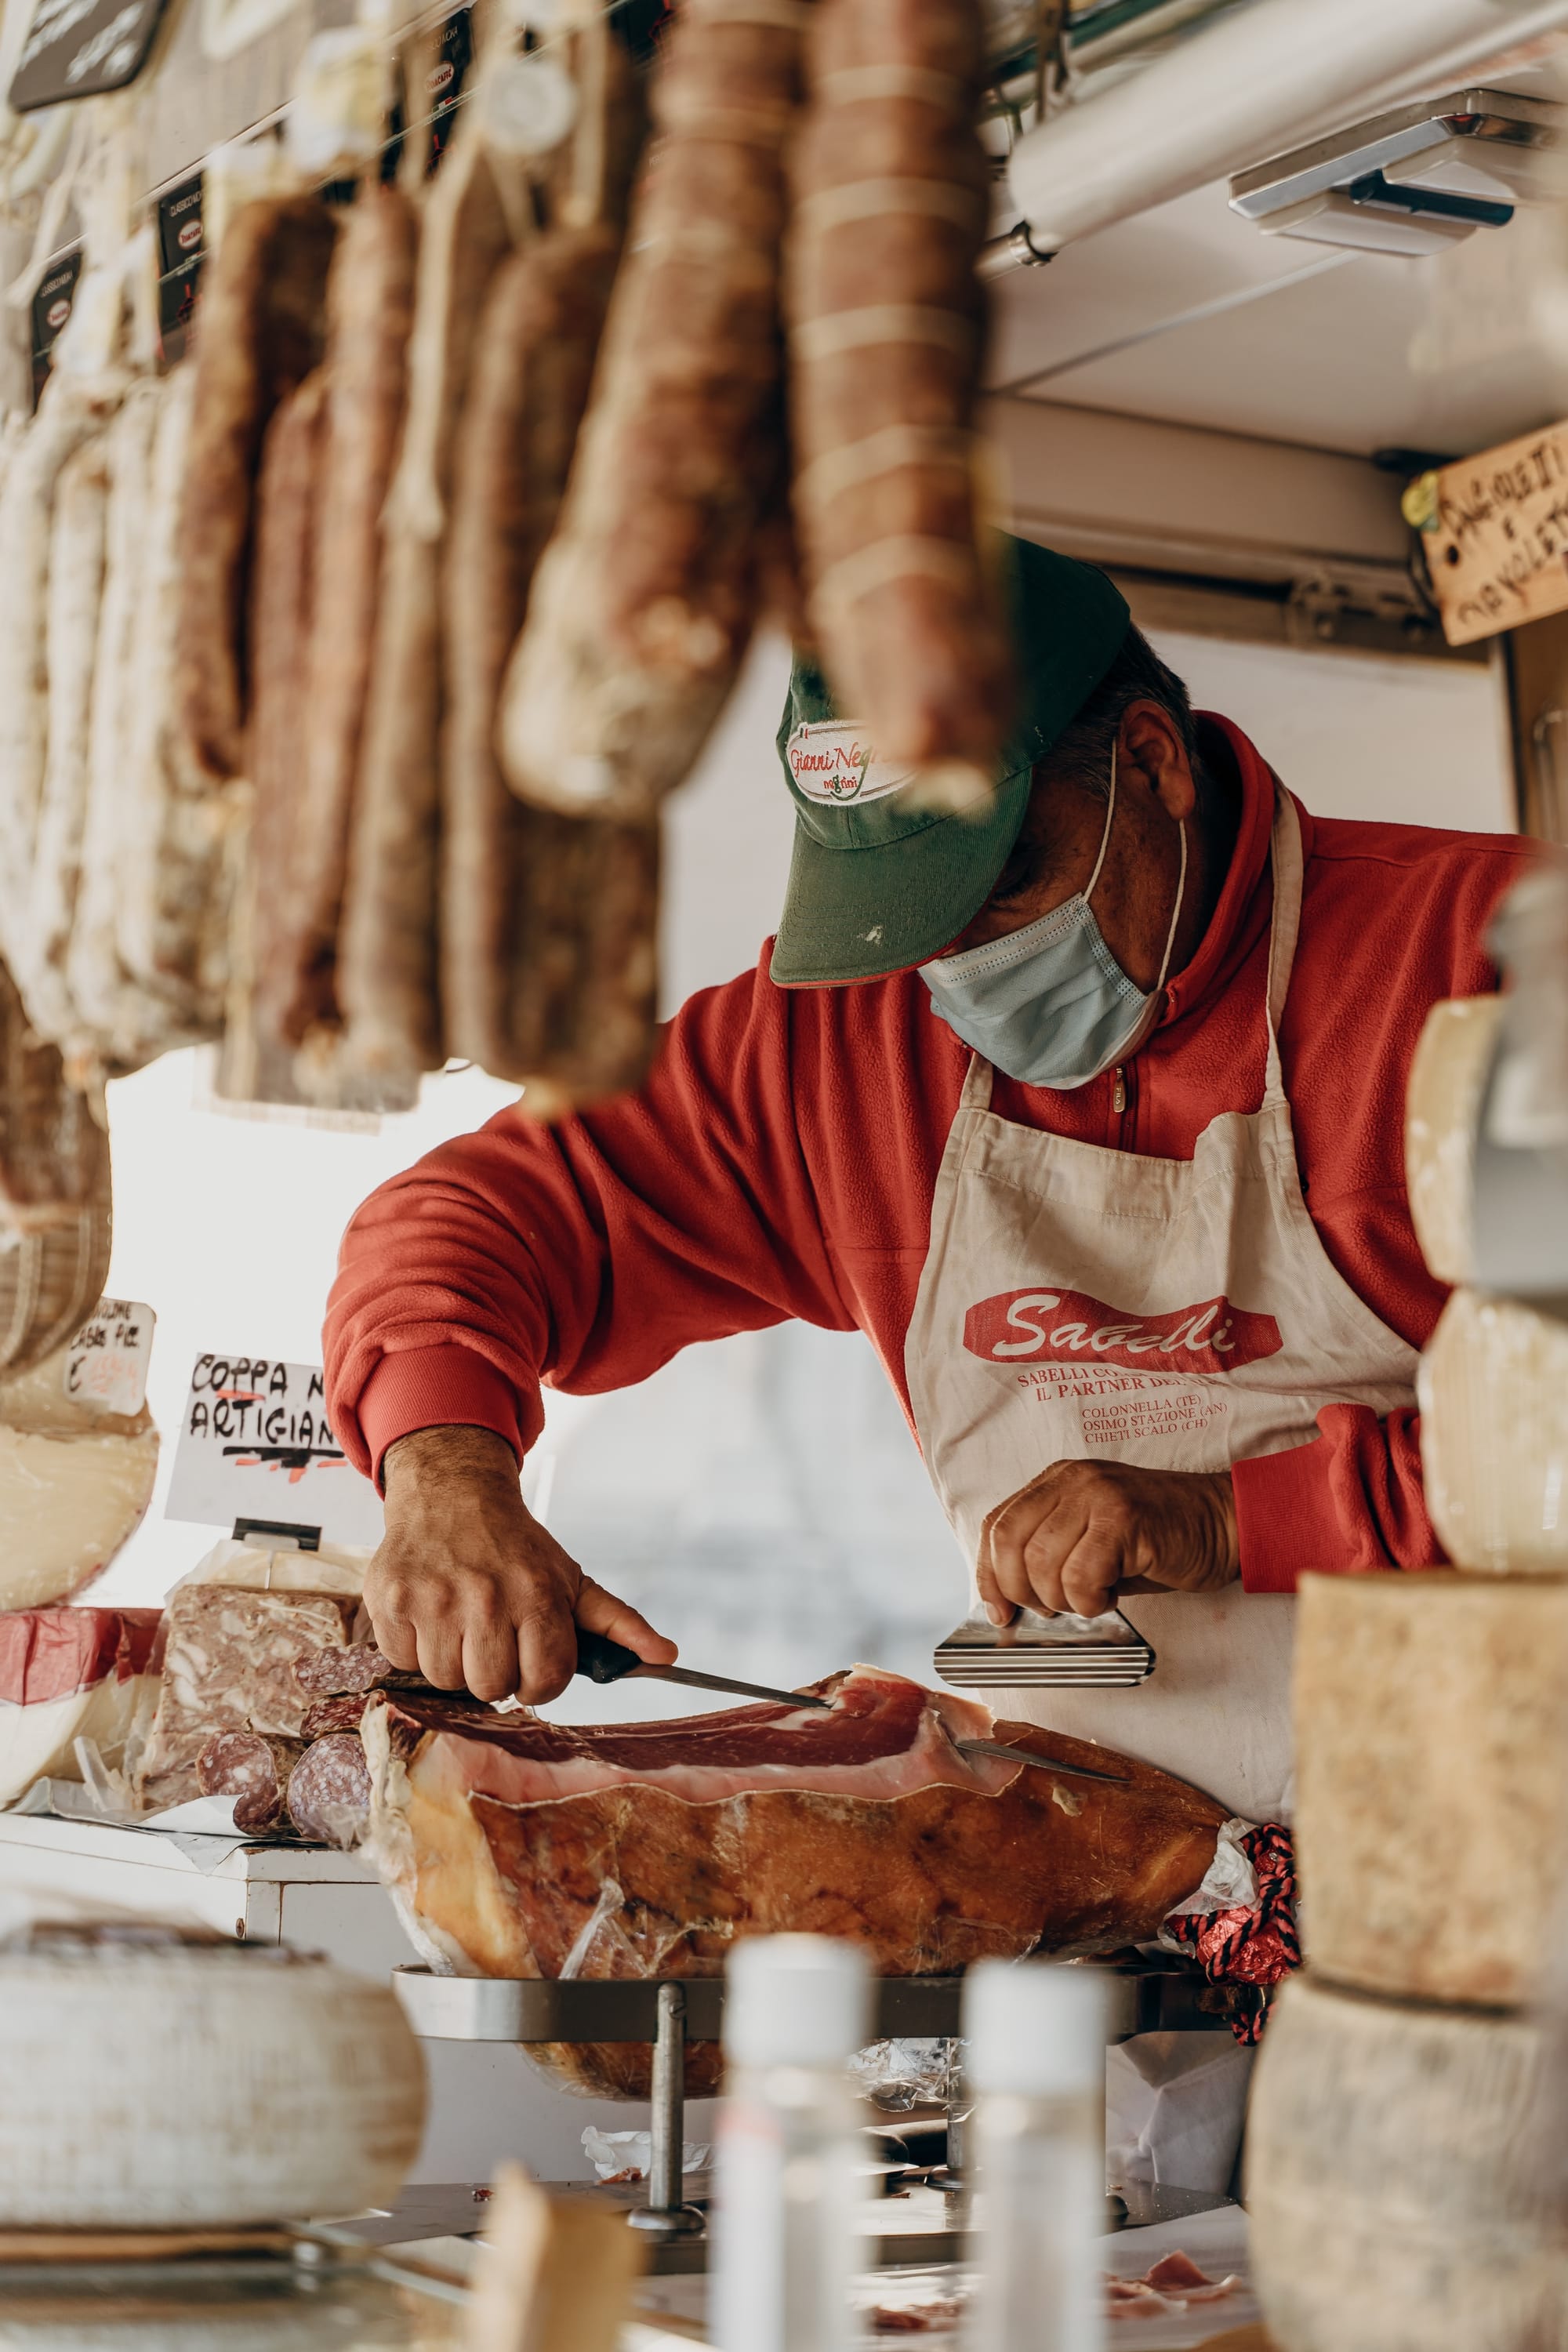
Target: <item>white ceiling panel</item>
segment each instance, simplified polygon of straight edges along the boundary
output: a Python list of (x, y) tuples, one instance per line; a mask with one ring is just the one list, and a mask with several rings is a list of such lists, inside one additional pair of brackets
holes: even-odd
[[(1331, 249), (1268, 236), (1228, 209), (1224, 187), (1208, 188), (1070, 248), (1051, 265), (999, 281), (991, 382), (1032, 397), (1361, 455), (1392, 445), (1458, 454), (1482, 448), (1553, 420), (1568, 408), (1568, 383), (1558, 362), (1521, 339), (1479, 334), (1482, 354), (1426, 373), (1412, 364), (1412, 345), (1429, 335), (1440, 270), (1457, 265), (1367, 255), (1343, 259)], [(1521, 220), (1459, 249), (1466, 268), (1506, 272), (1529, 231)]]

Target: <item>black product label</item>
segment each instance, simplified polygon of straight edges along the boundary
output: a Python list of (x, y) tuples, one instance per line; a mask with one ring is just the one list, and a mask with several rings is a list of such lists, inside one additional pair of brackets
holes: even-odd
[(161, 352), (165, 363), (172, 366), (183, 356), (199, 288), (203, 259), (199, 256), (161, 278), (158, 289), (159, 330)]
[(203, 251), (203, 181), (200, 173), (171, 189), (158, 199), (157, 224), (161, 274), (180, 270)]
[(432, 173), (440, 163), (452, 136), (455, 113), (473, 57), (472, 8), (464, 7), (448, 18), (443, 26), (438, 58), (428, 77), (427, 98), (430, 118), (430, 146), (426, 170)]
[(120, 89), (133, 80), (147, 60), (165, 0), (38, 0), (8, 93), (10, 107), (19, 112)]
[(53, 347), (70, 316), (82, 264), (82, 253), (79, 247), (51, 263), (32, 300), (33, 394), (35, 405), (50, 372)]

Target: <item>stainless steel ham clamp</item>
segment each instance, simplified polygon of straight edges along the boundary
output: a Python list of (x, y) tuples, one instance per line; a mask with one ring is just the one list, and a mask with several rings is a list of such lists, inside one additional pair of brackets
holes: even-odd
[[(776, 1703), (795, 1708), (816, 1707), (831, 1710), (833, 1702), (812, 1694), (780, 1689), (676, 1666), (647, 1664), (632, 1650), (580, 1628), (578, 1632), (578, 1674), (601, 1685), (638, 1676)], [(960, 1738), (953, 1743), (960, 1751), (1035, 1765), (1059, 1774), (1116, 1783), (1123, 1777), (1078, 1765), (1064, 1763), (998, 1742)]]
[(970, 1689), (1033, 1688), (1057, 1689), (1134, 1687), (1153, 1673), (1155, 1651), (1119, 1609), (1093, 1617), (1019, 1610), (1010, 1625), (994, 1625), (977, 1603), (976, 1612), (935, 1648), (933, 1664), (937, 1675), (952, 1687)]

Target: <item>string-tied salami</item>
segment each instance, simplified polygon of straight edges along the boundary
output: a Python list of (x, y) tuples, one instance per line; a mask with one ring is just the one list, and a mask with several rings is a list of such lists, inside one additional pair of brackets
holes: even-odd
[(839, 704), (867, 728), (881, 756), (916, 769), (925, 796), (954, 807), (973, 802), (977, 775), (989, 781), (1008, 717), (1012, 685), (1006, 634), (983, 540), (982, 451), (972, 422), (983, 354), (984, 314), (974, 268), (988, 222), (989, 170), (973, 127), (982, 54), (980, 10), (955, 0), (823, 0), (806, 47), (807, 112), (790, 160), (794, 203), (785, 281), (796, 519), (809, 618)]

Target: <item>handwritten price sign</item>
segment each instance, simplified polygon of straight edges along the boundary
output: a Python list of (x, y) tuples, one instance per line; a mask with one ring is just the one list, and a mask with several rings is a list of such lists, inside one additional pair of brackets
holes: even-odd
[(68, 1345), (63, 1378), (65, 1392), (73, 1400), (95, 1410), (130, 1415), (139, 1412), (144, 1402), (152, 1345), (156, 1320), (153, 1309), (142, 1303), (104, 1298)]
[(347, 1460), (327, 1421), (321, 1368), (270, 1360), (204, 1354), (196, 1360), (182, 1420), (165, 1515), (228, 1528), (239, 1518), (319, 1529), (325, 1540), (352, 1545), (374, 1545), (381, 1539), (384, 1509), (375, 1489)]

